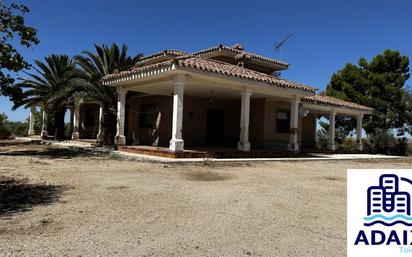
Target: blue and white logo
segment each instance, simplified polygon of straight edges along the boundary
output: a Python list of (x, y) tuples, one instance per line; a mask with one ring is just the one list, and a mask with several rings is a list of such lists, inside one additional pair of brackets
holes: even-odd
[(397, 224), (402, 224), (408, 226), (412, 226), (411, 207), (411, 198), (409, 192), (399, 190), (399, 183), (402, 182), (408, 183), (412, 190), (412, 181), (406, 178), (400, 178), (394, 174), (385, 174), (380, 176), (379, 185), (369, 187), (367, 193), (367, 217), (364, 218), (365, 221), (364, 226), (372, 226), (377, 224), (381, 224), (387, 226), (393, 226)]
[(364, 169), (353, 170), (348, 170), (347, 191), (347, 241), (348, 257), (389, 257), (412, 256), (412, 212), (411, 208), (412, 182), (412, 169), (372, 169), (368, 170)]

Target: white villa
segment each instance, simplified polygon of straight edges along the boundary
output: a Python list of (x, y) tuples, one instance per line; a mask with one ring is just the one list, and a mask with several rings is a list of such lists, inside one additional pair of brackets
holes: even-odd
[[(240, 44), (231, 47), (220, 45), (189, 54), (178, 50), (167, 50), (144, 57), (130, 70), (106, 76), (102, 79), (105, 86), (116, 88), (118, 95), (118, 110), (116, 143), (120, 150), (127, 150), (144, 145), (162, 147), (171, 153), (180, 153), (188, 149), (224, 148), (244, 152), (255, 150), (287, 150), (293, 152), (313, 148), (315, 140), (317, 116), (322, 115), (329, 117), (330, 124), (328, 148), (332, 151), (336, 149), (335, 140), (335, 116), (354, 116), (357, 120), (357, 148), (362, 151), (361, 134), (363, 116), (372, 112), (371, 108), (354, 103), (316, 94), (313, 87), (286, 80), (278, 76), (279, 72), (288, 69), (287, 63), (245, 51)], [(99, 120), (103, 118), (98, 103), (77, 103), (74, 112), (73, 139), (97, 137), (99, 133)]]

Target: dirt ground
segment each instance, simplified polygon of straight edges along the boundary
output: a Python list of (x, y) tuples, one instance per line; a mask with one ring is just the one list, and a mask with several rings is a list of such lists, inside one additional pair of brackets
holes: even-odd
[(346, 256), (346, 168), (411, 168), (411, 161), (358, 162), (346, 161), (275, 162), (236, 164), (168, 165), (86, 156), (65, 150), (29, 145), (25, 146), (1, 146), (0, 152), (0, 256), (214, 256), (297, 256), (335, 257)]

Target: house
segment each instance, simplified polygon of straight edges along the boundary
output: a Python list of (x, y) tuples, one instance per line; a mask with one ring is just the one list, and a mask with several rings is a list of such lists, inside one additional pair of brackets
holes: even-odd
[[(116, 144), (120, 146), (127, 145), (151, 145), (168, 147), (169, 151), (177, 153), (192, 147), (224, 147), (246, 152), (255, 149), (287, 150), (297, 152), (304, 148), (313, 148), (315, 140), (317, 115), (327, 115), (330, 120), (330, 127), (328, 149), (336, 150), (334, 139), (335, 116), (354, 116), (357, 120), (357, 134), (358, 150), (362, 149), (361, 139), (362, 121), (365, 114), (370, 114), (373, 109), (358, 104), (316, 94), (313, 87), (281, 78), (279, 72), (289, 69), (287, 63), (245, 51), (241, 45), (237, 44), (230, 47), (220, 45), (189, 54), (179, 50), (167, 50), (144, 57), (130, 70), (109, 75), (103, 78), (103, 85), (116, 88), (118, 95), (118, 110)], [(84, 123), (88, 120), (86, 112), (82, 116), (75, 112), (74, 138), (78, 138), (79, 128), (79, 120)], [(101, 124), (96, 119), (99, 111), (94, 111), (93, 119), (94, 123)], [(97, 133), (90, 132), (91, 137)]]

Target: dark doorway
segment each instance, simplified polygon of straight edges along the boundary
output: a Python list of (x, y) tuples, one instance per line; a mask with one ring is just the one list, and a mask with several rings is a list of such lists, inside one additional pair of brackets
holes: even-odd
[(224, 112), (223, 110), (213, 109), (208, 109), (207, 112), (206, 136), (206, 143), (212, 145), (219, 145), (223, 144), (224, 119)]

